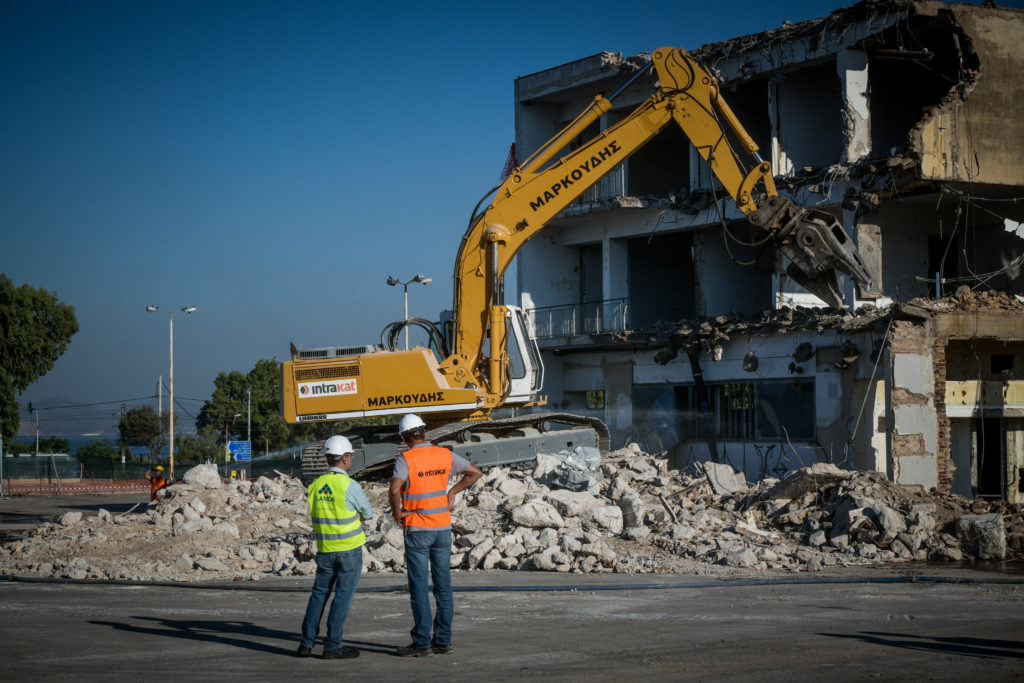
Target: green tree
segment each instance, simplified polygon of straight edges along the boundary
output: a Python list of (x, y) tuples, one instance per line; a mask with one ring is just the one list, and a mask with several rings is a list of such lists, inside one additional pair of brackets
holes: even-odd
[[(152, 406), (146, 405), (137, 408), (128, 409), (122, 416), (119, 425), (119, 431), (121, 442), (129, 446), (146, 447), (149, 451), (151, 460), (156, 460), (167, 441), (169, 430), (169, 413), (164, 413), (162, 417), (156, 413)], [(177, 414), (175, 416), (175, 426), (179, 422)]]
[(66, 350), (72, 337), (79, 329), (73, 306), (59, 302), (55, 293), (25, 285), (18, 287), (4, 274), (0, 274), (0, 416), (2, 433), (5, 441), (13, 441), (20, 425), (19, 406), (14, 395), (23, 393), (29, 386), (52, 369), (56, 361)]
[(79, 447), (75, 454), (80, 457), (99, 458), (105, 458), (113, 460), (117, 460), (120, 456), (120, 452), (116, 443), (107, 439), (101, 440), (93, 440)]
[(248, 393), (251, 389), (251, 413), (252, 433), (251, 438), (254, 452), (284, 448), (294, 442), (294, 437), (280, 415), (279, 407), (280, 393), (280, 367), (276, 360), (260, 359), (246, 375), (236, 371), (219, 373), (214, 380), (215, 391), (200, 410), (196, 422), (198, 429), (208, 428), (219, 433), (222, 444), (229, 434), (245, 436), (250, 397)]
[(175, 465), (192, 465), (206, 463), (207, 461), (217, 464), (223, 463), (224, 455), (224, 443), (219, 440), (219, 433), (208, 427), (199, 429), (198, 434), (182, 436), (180, 442), (176, 437), (175, 452)]
[(46, 437), (39, 440), (39, 448), (40, 452), (51, 453), (68, 453), (69, 449), (70, 443), (67, 439), (56, 437)]

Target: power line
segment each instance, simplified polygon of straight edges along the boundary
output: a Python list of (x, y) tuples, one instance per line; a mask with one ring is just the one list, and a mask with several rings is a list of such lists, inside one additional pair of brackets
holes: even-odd
[(35, 411), (46, 411), (71, 408), (84, 407), (115, 404), (152, 399), (157, 398), (156, 394), (151, 396), (136, 398), (90, 403), (72, 404), (61, 406), (52, 406), (48, 407), (34, 408)]

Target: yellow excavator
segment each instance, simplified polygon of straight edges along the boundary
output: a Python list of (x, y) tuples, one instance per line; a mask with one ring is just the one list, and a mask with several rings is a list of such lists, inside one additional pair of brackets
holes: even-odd
[[(282, 364), (282, 415), (287, 423), (318, 422), (417, 413), (428, 423), (430, 440), (447, 445), (480, 466), (531, 462), (537, 452), (552, 452), (581, 445), (607, 448), (608, 430), (600, 420), (567, 414), (532, 412), (494, 420), (489, 414), (497, 408), (542, 406), (543, 364), (523, 310), (502, 302), (502, 277), (516, 254), (529, 239), (609, 172), (672, 123), (678, 124), (752, 225), (765, 232), (790, 261), (789, 276), (834, 308), (843, 307), (835, 271), (846, 273), (863, 288), (870, 284), (871, 276), (840, 223), (828, 213), (799, 207), (777, 193), (770, 163), (761, 159), (757, 146), (721, 96), (716, 79), (683, 49), (663, 48), (652, 53), (651, 60), (608, 98), (598, 95), (578, 117), (532, 155), (477, 205), (457, 254), (454, 276), (454, 304), (451, 320), (442, 329), (423, 319), (394, 323), (383, 331), (381, 345), (292, 350), (291, 360)], [(655, 68), (660, 87), (624, 119), (563, 156), (554, 158), (611, 107), (614, 99), (650, 68)], [(352, 473), (387, 462), (398, 452), (392, 426), (390, 438), (381, 431), (367, 430), (355, 435), (357, 450)], [(430, 338), (429, 346), (397, 351), (397, 330), (409, 324), (423, 326)], [(316, 443), (303, 451), (304, 477), (314, 477), (327, 466)], [(750, 159), (745, 165), (730, 144), (730, 135)]]

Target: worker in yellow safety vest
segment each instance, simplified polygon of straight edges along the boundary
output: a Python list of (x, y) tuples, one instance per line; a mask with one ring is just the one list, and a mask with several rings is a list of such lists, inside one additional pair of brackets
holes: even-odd
[(372, 518), (372, 509), (360, 484), (348, 476), (354, 457), (351, 442), (344, 436), (336, 435), (325, 441), (324, 452), (329, 468), (308, 487), (308, 503), (317, 544), (316, 575), (304, 618), (297, 656), (308, 658), (319, 632), (319, 625), (332, 587), (336, 590), (329, 613), (322, 657), (326, 659), (341, 659), (358, 657), (358, 648), (341, 646), (343, 628), (362, 568), (362, 548), (366, 539), (361, 523)]

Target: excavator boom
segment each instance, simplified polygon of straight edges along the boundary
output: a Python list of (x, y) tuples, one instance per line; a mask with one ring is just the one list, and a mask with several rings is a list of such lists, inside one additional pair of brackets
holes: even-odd
[[(439, 358), (423, 347), (407, 351), (371, 348), (350, 355), (338, 349), (314, 350), (306, 359), (296, 355), (283, 365), (282, 413), (286, 422), (320, 421), (419, 412), (434, 426), (450, 421), (485, 420), (492, 409), (508, 405), (536, 405), (544, 376), (540, 355), (521, 310), (501, 302), (501, 283), (505, 272), (523, 245), (598, 181), (668, 126), (679, 125), (722, 186), (753, 225), (768, 232), (777, 248), (790, 260), (789, 275), (834, 308), (843, 304), (835, 273), (843, 272), (865, 287), (872, 277), (840, 224), (828, 213), (796, 207), (791, 200), (778, 196), (770, 163), (760, 158), (758, 147), (721, 96), (716, 78), (682, 49), (664, 48), (652, 52), (651, 62), (608, 98), (599, 95), (578, 117), (532, 155), (490, 194), (491, 202), (472, 218), (460, 244), (455, 264), (451, 349), (444, 348)], [(584, 130), (612, 108), (611, 100), (653, 67), (660, 87), (627, 116), (569, 153), (559, 156)], [(538, 425), (512, 420), (503, 436), (540, 429)], [(749, 159), (745, 164), (729, 142), (735, 140)], [(493, 440), (494, 434), (480, 434), (471, 438)], [(595, 423), (594, 434), (608, 431)]]

